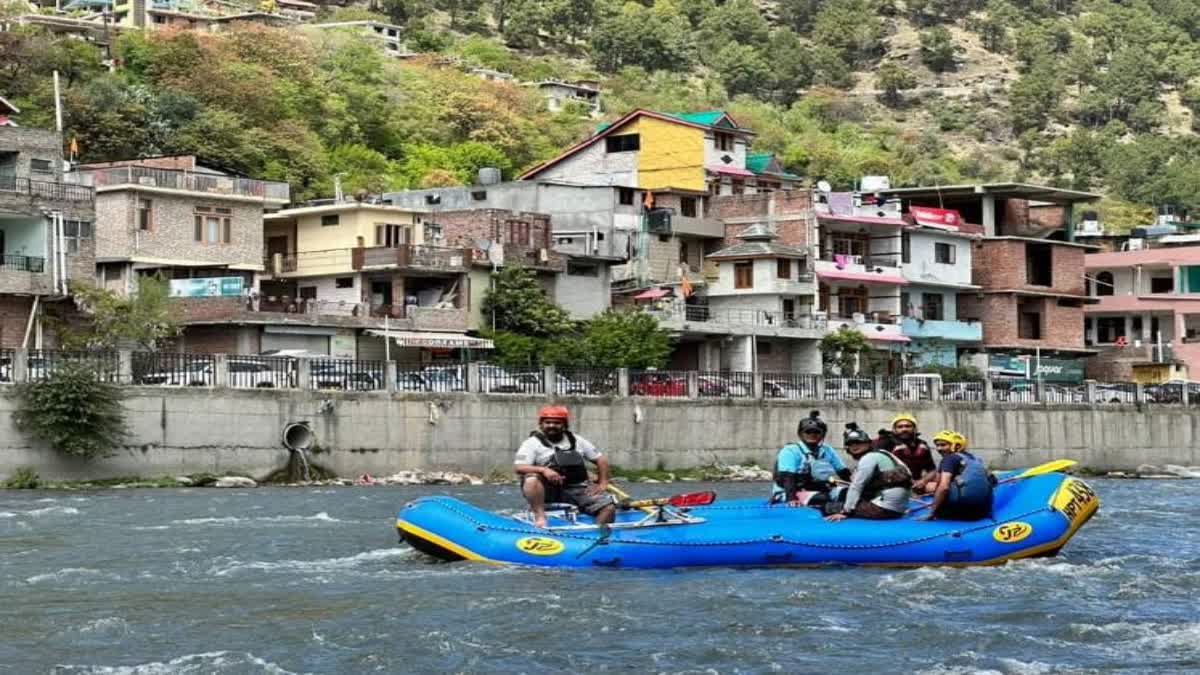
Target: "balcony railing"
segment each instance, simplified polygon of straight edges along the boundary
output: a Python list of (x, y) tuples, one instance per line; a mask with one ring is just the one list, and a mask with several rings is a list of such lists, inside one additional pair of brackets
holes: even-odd
[(507, 264), (515, 263), (526, 266), (552, 270), (562, 272), (566, 270), (567, 264), (567, 255), (547, 248), (533, 248), (518, 244), (504, 244), (504, 259)]
[(0, 176), (0, 192), (11, 192), (35, 197), (51, 201), (60, 201), (90, 203), (94, 201), (94, 192), (89, 186), (49, 181), (41, 181), (12, 176)]
[(290, 199), (290, 185), (284, 183), (220, 175), (202, 174), (185, 171), (162, 169), (140, 166), (120, 166), (106, 168), (84, 169), (70, 175), (79, 183), (99, 188), (128, 184), (211, 194), (251, 197), (287, 203)]
[(40, 257), (36, 257), (17, 255), (5, 255), (0, 257), (0, 271), (8, 270), (21, 272), (42, 273), (45, 271), (45, 259)]
[(788, 314), (763, 310), (741, 309), (715, 309), (705, 306), (686, 306), (681, 309), (673, 308), (661, 310), (653, 310), (649, 313), (661, 320), (673, 320), (697, 323), (710, 323), (719, 324), (765, 326), (781, 328), (820, 329), (824, 327), (825, 321), (823, 317), (806, 314)]
[(472, 262), (472, 250), (419, 245), (404, 245), (397, 247), (365, 247), (352, 249), (352, 265), (355, 270), (373, 267), (391, 267), (432, 269), (459, 272), (467, 270)]
[(886, 254), (876, 254), (865, 256), (844, 254), (824, 253), (819, 259), (823, 261), (852, 265), (861, 265), (868, 268), (881, 267), (899, 268), (900, 264), (900, 253)]

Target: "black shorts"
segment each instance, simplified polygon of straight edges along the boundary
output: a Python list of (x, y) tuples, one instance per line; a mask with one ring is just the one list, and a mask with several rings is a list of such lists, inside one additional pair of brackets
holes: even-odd
[(545, 491), (545, 504), (562, 503), (575, 505), (582, 512), (593, 517), (606, 507), (616, 504), (614, 498), (607, 493), (589, 494), (590, 484), (567, 485), (551, 485), (542, 476), (535, 474), (526, 474), (522, 480), (536, 479), (542, 483)]

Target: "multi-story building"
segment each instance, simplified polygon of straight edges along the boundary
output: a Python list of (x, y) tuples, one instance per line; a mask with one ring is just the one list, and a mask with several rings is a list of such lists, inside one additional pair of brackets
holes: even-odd
[[(63, 181), (62, 139), (58, 133), (13, 125), (0, 123), (0, 348), (40, 348), (51, 345), (53, 337), (43, 331), (43, 316), (58, 308), (58, 304), (69, 305), (68, 281), (91, 281), (94, 275), (94, 193), (90, 187), (74, 185)], [(18, 112), (14, 106), (9, 106), (6, 116)]]
[(1085, 257), (1088, 293), (1097, 303), (1086, 306), (1084, 326), (1086, 345), (1101, 352), (1088, 365), (1089, 374), (1098, 379), (1113, 381), (1152, 381), (1156, 372), (1179, 373), (1179, 369), (1163, 368), (1172, 364), (1181, 364), (1188, 377), (1200, 373), (1200, 246), (1154, 248), (1121, 252), (1093, 253)]
[(315, 24), (311, 25), (313, 29), (343, 31), (351, 32), (373, 42), (387, 55), (398, 58), (406, 58), (414, 55), (408, 48), (403, 38), (404, 29), (399, 26), (368, 20), (337, 22)]
[(275, 26), (293, 25), (297, 20), (293, 15), (252, 10), (236, 4), (211, 0), (122, 0), (114, 3), (109, 11), (101, 15), (102, 21), (111, 21), (123, 27), (142, 28), (169, 28), (203, 30), (216, 30), (237, 22), (252, 22)]
[(96, 279), (101, 286), (124, 294), (134, 291), (138, 275), (161, 275), (171, 279), (230, 277), (242, 278), (242, 288), (254, 288), (257, 275), (263, 271), (263, 240), (262, 219), (265, 211), (285, 205), (291, 197), (288, 184), (233, 176), (201, 166), (193, 156), (175, 156), (79, 165), (67, 176), (70, 181), (96, 189)]
[(957, 366), (959, 350), (977, 345), (982, 340), (982, 324), (977, 320), (969, 320), (959, 314), (957, 299), (959, 293), (979, 290), (979, 286), (972, 283), (972, 262), (973, 244), (982, 238), (982, 227), (964, 222), (957, 211), (911, 206), (906, 219), (912, 224), (902, 232), (901, 269), (909, 284), (901, 293), (902, 322), (900, 331), (912, 341), (905, 349), (911, 356), (910, 365)]
[(746, 228), (739, 236), (740, 242), (708, 255), (707, 260), (717, 268), (717, 276), (708, 286), (702, 302), (661, 303), (653, 311), (663, 326), (674, 334), (679, 343), (673, 357), (673, 367), (689, 369), (782, 372), (817, 372), (821, 366), (817, 343), (826, 327), (814, 317), (815, 287), (807, 251), (777, 243), (775, 233), (762, 223)]
[(566, 82), (554, 80), (545, 80), (533, 84), (547, 103), (547, 109), (551, 112), (559, 112), (570, 105), (578, 105), (588, 116), (596, 116), (602, 114), (600, 90), (596, 84), (579, 82)]

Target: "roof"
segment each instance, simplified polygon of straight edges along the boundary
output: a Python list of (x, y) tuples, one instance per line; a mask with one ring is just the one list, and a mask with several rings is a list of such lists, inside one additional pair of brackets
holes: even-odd
[(731, 166), (705, 166), (705, 170), (715, 173), (735, 176), (748, 177), (753, 177), (755, 174), (745, 169)]
[(746, 155), (746, 169), (757, 175), (768, 175), (793, 180), (802, 180), (801, 176), (785, 171), (772, 153), (751, 153)]
[(749, 241), (730, 246), (705, 256), (708, 259), (732, 259), (754, 257), (797, 258), (807, 258), (807, 253), (800, 249), (772, 242), (754, 241)]
[(862, 215), (838, 215), (822, 213), (817, 213), (817, 218), (819, 222), (854, 224), (874, 225), (886, 225), (902, 227), (908, 227), (908, 222), (901, 218), (891, 218)]
[(361, 203), (354, 200), (340, 203), (284, 209), (271, 213), (263, 214), (263, 220), (285, 220), (299, 216), (339, 212), (357, 209), (386, 212), (394, 214), (402, 212), (407, 213), (428, 213), (429, 209), (418, 208), (403, 206)]
[(1080, 248), (1096, 251), (1100, 250), (1100, 246), (1065, 241), (1032, 237), (1004, 236), (991, 236), (980, 240), (980, 244), (985, 244), (995, 241), (1016, 241), (1032, 243), (1041, 243)]
[(956, 198), (987, 195), (1004, 198), (1017, 198), (1066, 203), (1100, 200), (1103, 195), (1092, 193), (1031, 184), (1010, 182), (1006, 183), (972, 184), (925, 187), (891, 188), (877, 191), (882, 194), (906, 198), (938, 197), (945, 198)]
[(816, 274), (821, 279), (826, 279), (836, 281), (857, 281), (867, 283), (874, 283), (894, 285), (908, 285), (909, 281), (905, 279), (901, 278), (870, 273), (861, 273), (841, 271), (825, 271), (817, 270)]
[(1173, 312), (1178, 311), (1189, 313), (1200, 307), (1200, 295), (1174, 294), (1148, 294), (1138, 295), (1120, 294), (1109, 296), (1096, 296), (1097, 302), (1089, 307), (1085, 307), (1085, 313), (1094, 314), (1143, 312), (1157, 311), (1162, 312)]
[(711, 111), (696, 113), (673, 114), (657, 112), (639, 108), (631, 111), (611, 123), (598, 125), (595, 134), (568, 148), (558, 155), (530, 169), (518, 176), (518, 180), (525, 180), (533, 178), (539, 173), (567, 159), (582, 150), (594, 144), (640, 117), (647, 117), (687, 125), (706, 130), (712, 128), (723, 119), (727, 119), (731, 126), (726, 128), (747, 133), (751, 133), (736, 126), (736, 122), (727, 114), (721, 111)]
[(1176, 248), (1160, 248), (1131, 251), (1100, 253), (1089, 254), (1085, 256), (1085, 268), (1090, 269), (1117, 268), (1144, 265), (1158, 265), (1175, 267), (1183, 264), (1200, 265), (1200, 247), (1178, 247)]

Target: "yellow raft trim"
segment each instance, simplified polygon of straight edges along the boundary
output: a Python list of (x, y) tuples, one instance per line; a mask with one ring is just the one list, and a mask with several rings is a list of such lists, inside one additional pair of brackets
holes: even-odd
[(507, 563), (491, 560), (455, 543), (412, 524), (398, 519), (396, 523), (397, 528), (407, 533), (446, 549), (470, 561), (500, 566)]

